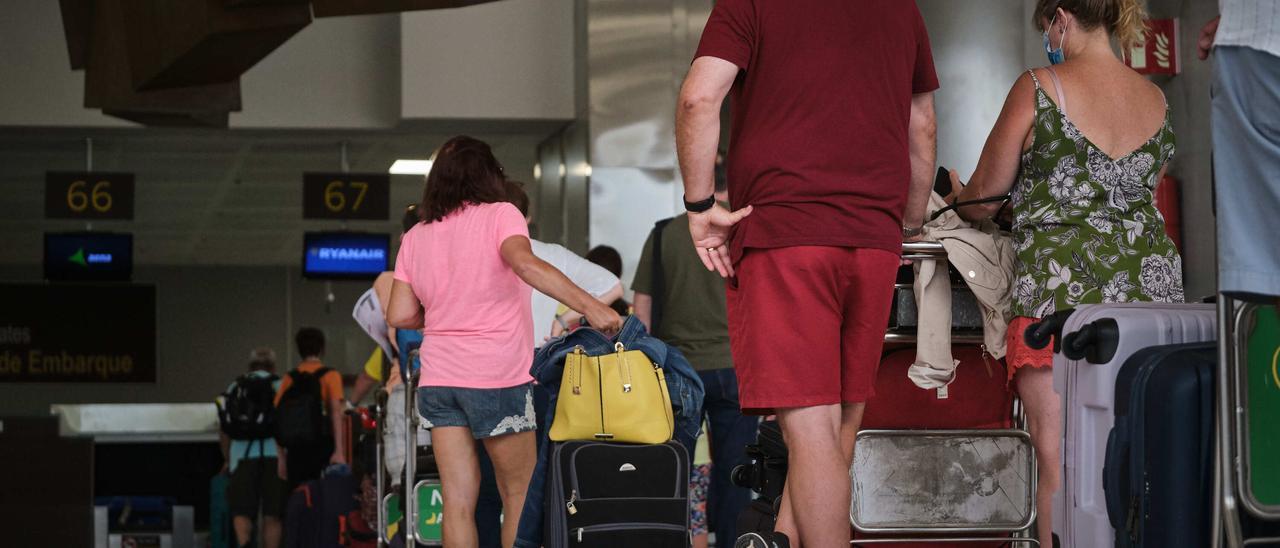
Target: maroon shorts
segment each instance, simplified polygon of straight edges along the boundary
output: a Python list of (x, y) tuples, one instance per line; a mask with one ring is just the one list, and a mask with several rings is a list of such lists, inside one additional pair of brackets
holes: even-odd
[(766, 414), (778, 409), (865, 401), (874, 394), (874, 382), (888, 322), (895, 278), (900, 261), (899, 254), (879, 249), (812, 246), (748, 250), (736, 266), (736, 283), (728, 283), (727, 298), (731, 349), (739, 384), (740, 405), (747, 414)]

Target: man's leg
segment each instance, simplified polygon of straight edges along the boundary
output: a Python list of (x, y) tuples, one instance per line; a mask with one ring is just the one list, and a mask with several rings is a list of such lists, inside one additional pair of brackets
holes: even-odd
[(276, 463), (274, 458), (263, 459), (260, 479), (262, 492), (261, 503), (263, 518), (261, 525), (264, 548), (280, 548), (282, 541), (282, 522), (281, 518), (288, 494), (284, 480), (280, 479), (275, 473)]
[[(843, 263), (843, 280), (847, 283), (841, 295), (843, 314), (841, 330), (841, 397), (840, 436), (843, 477), (847, 480), (850, 476), (856, 438), (862, 419), (866, 400), (873, 396), (877, 371), (883, 354), (884, 338), (888, 323), (896, 277), (900, 262), (899, 254), (879, 249), (855, 248), (847, 256), (849, 260)], [(850, 530), (849, 511), (852, 498), (848, 496), (841, 504), (844, 527)]]
[[(259, 459), (242, 459), (229, 479), (227, 490), (228, 509), (233, 517), (232, 522), (233, 531), (236, 539), (236, 546), (247, 546), (253, 538), (254, 522), (258, 508), (258, 495), (253, 482), (253, 468), (259, 464)], [(274, 473), (273, 469), (267, 473)]]
[(264, 516), (263, 521), (263, 530), (264, 544), (265, 548), (278, 548), (281, 546), (282, 534), (282, 523), (280, 517), (270, 516)]
[(1215, 49), (1212, 112), (1213, 160), (1215, 189), (1219, 288), (1233, 297), (1262, 304), (1270, 303), (1280, 296), (1280, 251), (1274, 242), (1272, 225), (1280, 208), (1280, 180), (1276, 177), (1280, 166), (1280, 125), (1273, 114), (1280, 108), (1280, 58), (1262, 51), (1238, 46), (1223, 46)]
[[(855, 403), (841, 405), (840, 434), (840, 446), (845, 462), (843, 467), (846, 472), (851, 468), (855, 441), (865, 407), (865, 403)], [(789, 538), (798, 539), (798, 528), (794, 515), (793, 505), (790, 496), (790, 474), (788, 474), (788, 480), (784, 487), (783, 495), (775, 530), (786, 534)], [(800, 546), (797, 542), (793, 547)]]
[[(841, 441), (841, 405), (834, 404), (779, 410), (778, 417), (788, 449), (788, 466), (787, 487), (791, 518), (797, 524), (799, 545), (813, 547), (847, 546), (850, 541), (850, 527), (848, 521), (848, 503), (850, 499), (850, 483)], [(801, 492), (805, 496), (793, 496)]]
[(253, 518), (247, 516), (237, 515), (233, 517), (233, 526), (237, 544), (238, 547), (248, 546), (252, 539), (254, 525)]
[(841, 446), (841, 411), (844, 353), (843, 326), (846, 279), (851, 253), (848, 248), (812, 246), (749, 250), (738, 263), (736, 283), (730, 282), (727, 292), (731, 345), (743, 409), (758, 413), (776, 408), (789, 451), (788, 477), (776, 531), (786, 534), (795, 546), (826, 547), (849, 543), (848, 508), (849, 481)]
[(747, 489), (733, 485), (731, 478), (733, 469), (748, 462), (744, 448), (755, 439), (759, 422), (756, 417), (743, 416), (740, 411), (737, 380), (733, 368), (712, 371), (700, 372), (707, 394), (704, 403), (704, 411), (708, 418), (710, 446), (712, 461), (707, 513), (711, 529), (715, 534), (718, 545), (725, 546), (738, 536), (737, 519), (751, 501), (751, 492)]

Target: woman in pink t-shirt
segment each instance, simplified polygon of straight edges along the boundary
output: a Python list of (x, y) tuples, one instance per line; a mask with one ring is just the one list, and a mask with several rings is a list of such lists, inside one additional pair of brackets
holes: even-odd
[(431, 433), (444, 496), (444, 538), (446, 546), (476, 546), (478, 537), (473, 516), (480, 480), (475, 440), (481, 440), (493, 462), (504, 509), (502, 545), (511, 547), (536, 459), (530, 370), (532, 350), (531, 286), (583, 313), (594, 327), (612, 333), (621, 327), (620, 315), (576, 286), (558, 270), (533, 255), (524, 218), (505, 196), (502, 168), (486, 143), (460, 135), (443, 144), (427, 177), (420, 213), (423, 221), (403, 235), (386, 319), (393, 328), (423, 330), (418, 408)]

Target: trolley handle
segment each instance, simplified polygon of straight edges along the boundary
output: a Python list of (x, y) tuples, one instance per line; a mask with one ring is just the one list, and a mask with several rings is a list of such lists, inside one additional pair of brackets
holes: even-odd
[(1084, 360), (1092, 364), (1103, 364), (1109, 362), (1115, 355), (1118, 348), (1119, 336), (1119, 327), (1115, 319), (1109, 318), (1104, 318), (1085, 325), (1078, 331), (1064, 336), (1062, 348), (1062, 354), (1069, 359), (1076, 360)]
[(1030, 348), (1039, 350), (1047, 347), (1052, 339), (1053, 342), (1053, 351), (1056, 353), (1061, 351), (1062, 331), (1068, 318), (1072, 315), (1075, 309), (1066, 309), (1052, 314), (1043, 318), (1027, 327), (1023, 334), (1024, 340)]

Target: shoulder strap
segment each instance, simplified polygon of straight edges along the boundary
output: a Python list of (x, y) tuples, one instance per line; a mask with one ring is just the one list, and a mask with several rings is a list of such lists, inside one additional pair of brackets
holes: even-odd
[(1060, 80), (1054, 68), (1051, 66), (1046, 68), (1054, 84), (1059, 108), (1063, 113), (1067, 113), (1067, 105), (1063, 88)]
[(1027, 71), (1030, 76), (1036, 89), (1038, 90), (1042, 89), (1039, 81), (1033, 69), (1030, 69)]
[(657, 222), (651, 232), (650, 238), (652, 242), (651, 250), (652, 256), (652, 281), (651, 286), (653, 290), (651, 297), (650, 334), (656, 333), (662, 314), (662, 303), (665, 297), (665, 273), (662, 258), (662, 238), (665, 227), (675, 218), (667, 218)]

